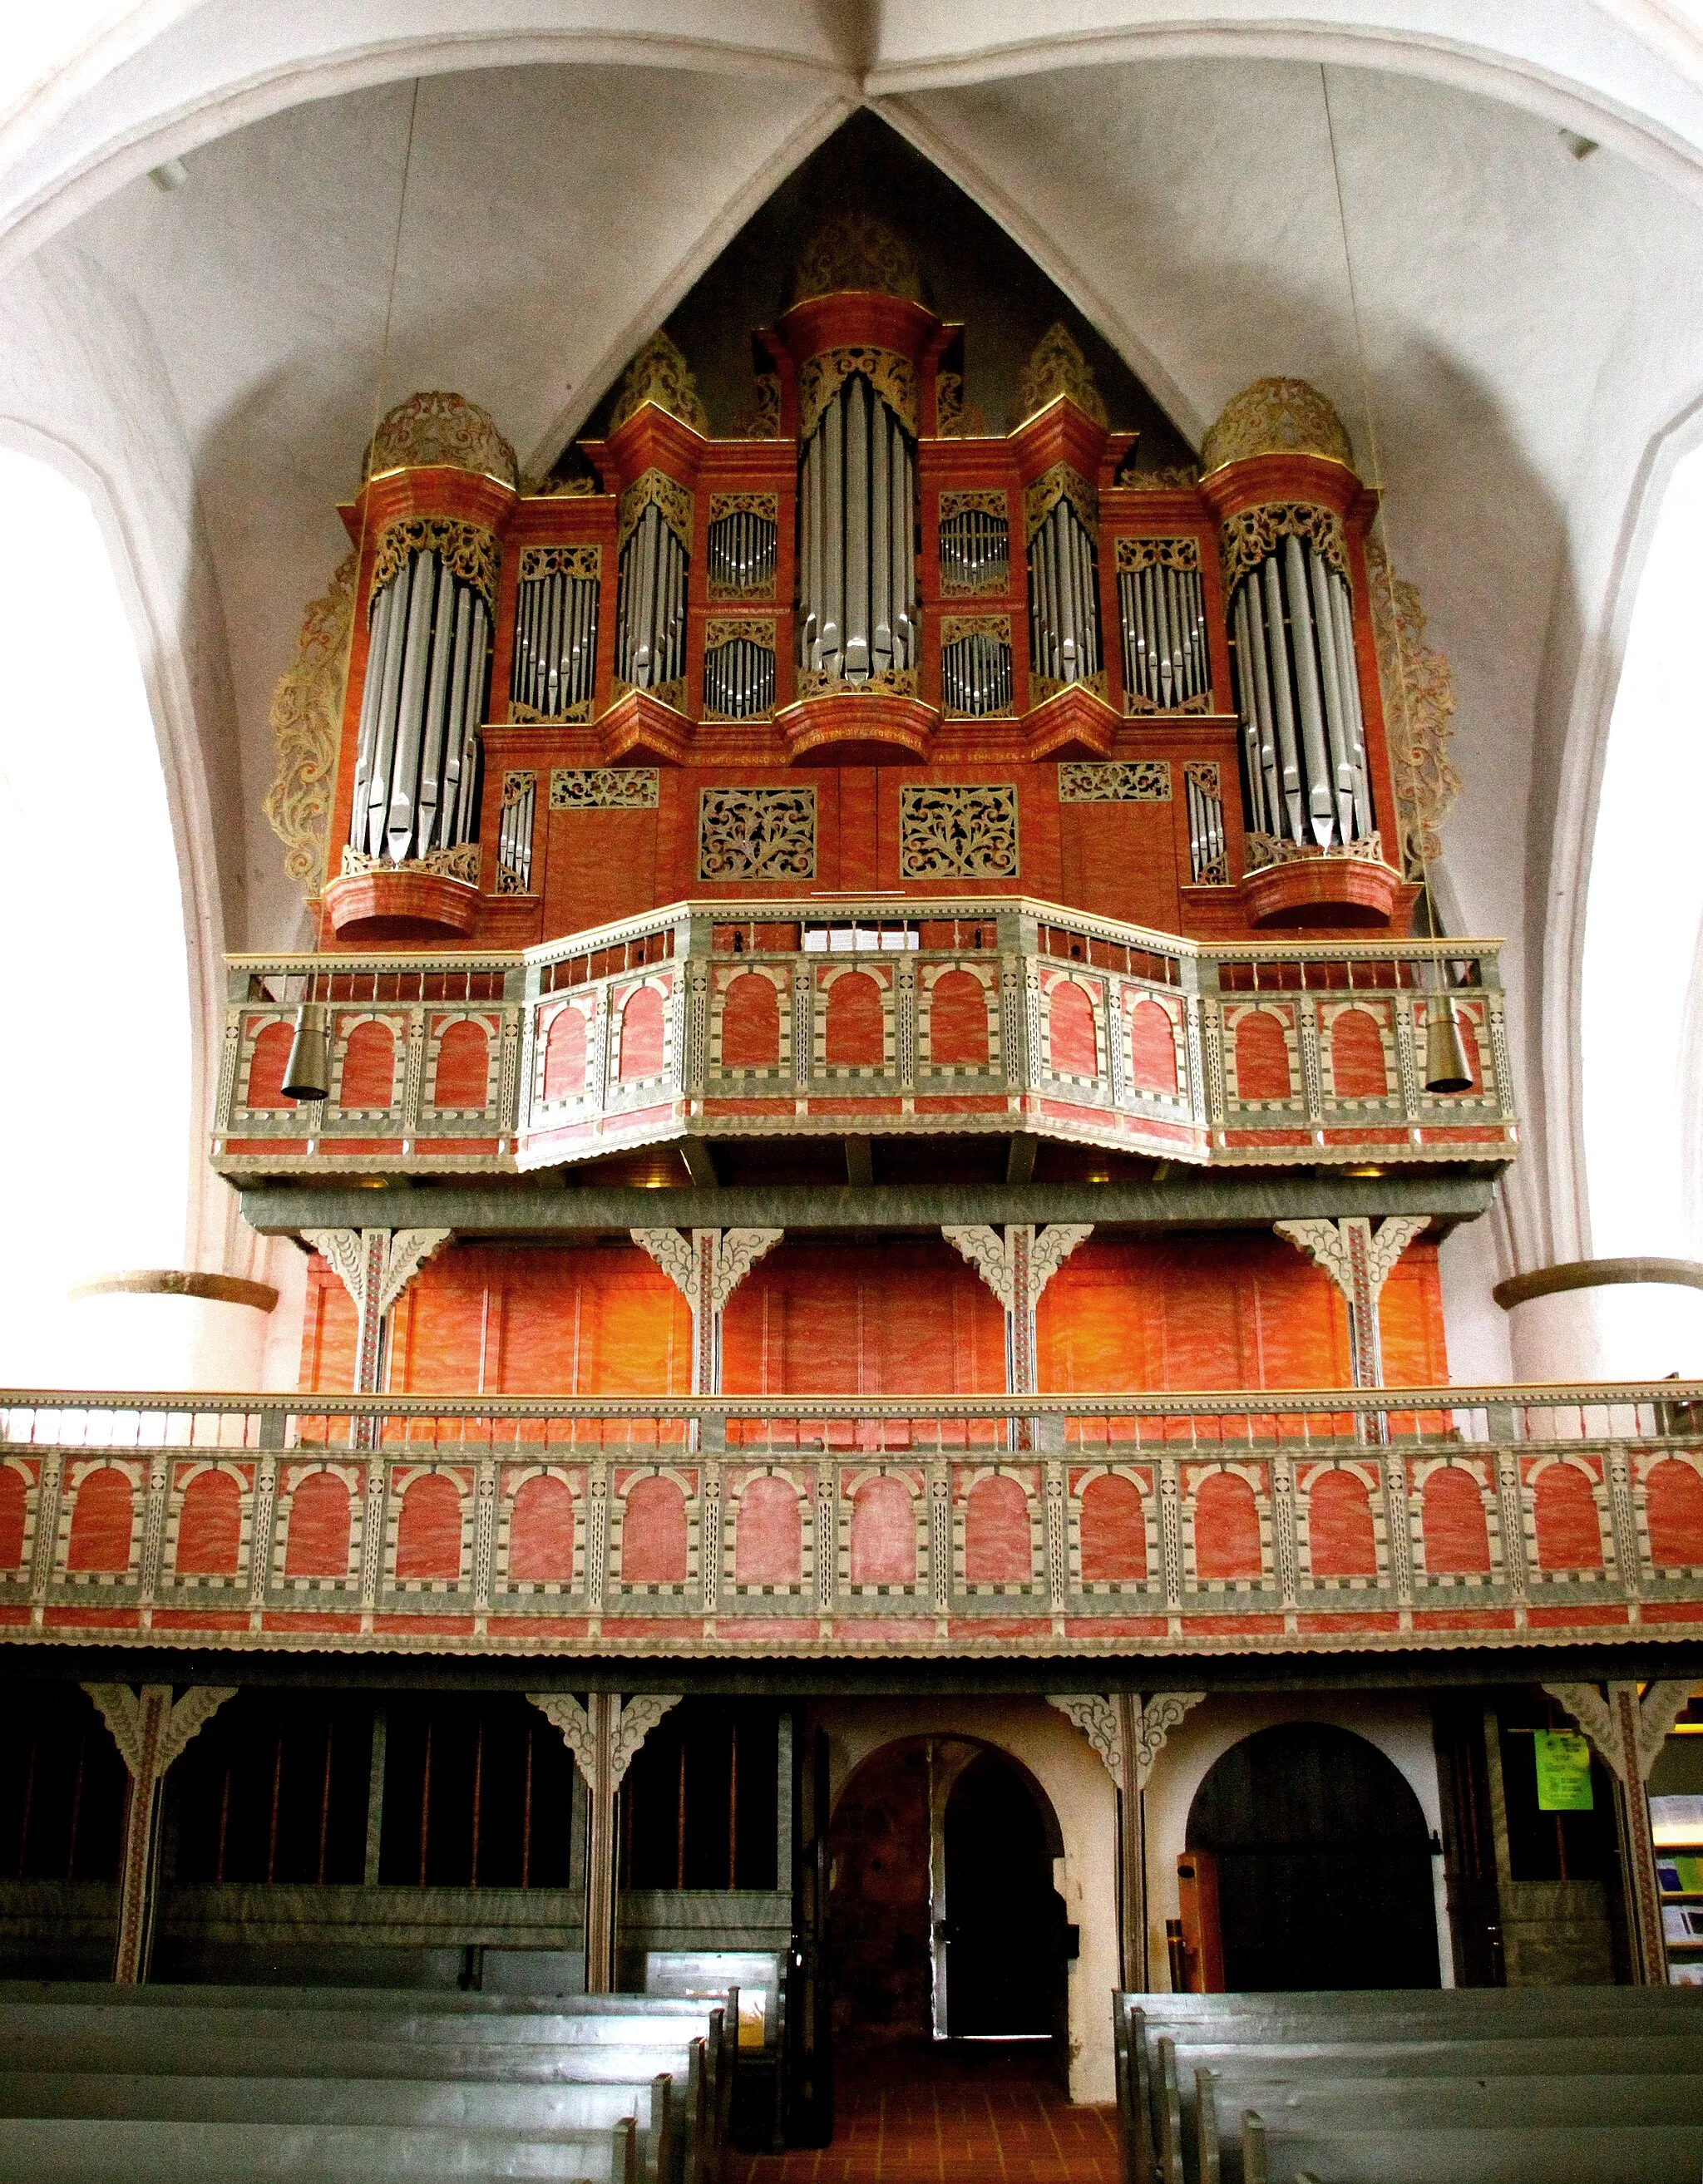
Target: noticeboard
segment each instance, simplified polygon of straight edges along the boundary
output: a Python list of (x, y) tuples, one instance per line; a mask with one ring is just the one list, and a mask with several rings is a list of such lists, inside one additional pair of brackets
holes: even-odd
[(1589, 1750), (1586, 1737), (1576, 1731), (1539, 1731), (1533, 1735), (1538, 1809), (1549, 1812), (1587, 1811), (1594, 1809)]

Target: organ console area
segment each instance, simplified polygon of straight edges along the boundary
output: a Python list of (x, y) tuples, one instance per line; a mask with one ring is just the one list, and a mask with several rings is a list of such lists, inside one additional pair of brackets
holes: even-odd
[(1418, 888), (1404, 860), (1369, 599), (1366, 532), (1375, 504), (1330, 405), (1300, 381), (1261, 380), (1231, 403), (1205, 437), (1197, 468), (1144, 469), (1138, 435), (1116, 427), (1079, 344), (1062, 323), (1043, 334), (1019, 377), (1011, 430), (992, 434), (965, 403), (965, 346), (977, 333), (927, 309), (902, 242), (847, 220), (806, 254), (790, 307), (754, 334), (754, 393), (737, 437), (713, 437), (686, 356), (660, 332), (632, 363), (602, 432), (578, 440), (543, 480), (527, 482), (493, 420), (457, 395), (418, 393), (383, 419), (346, 522), (359, 552), (355, 616), (321, 944), (526, 947), (690, 898), (1019, 894), (1201, 941), (1337, 930), (1404, 936)]

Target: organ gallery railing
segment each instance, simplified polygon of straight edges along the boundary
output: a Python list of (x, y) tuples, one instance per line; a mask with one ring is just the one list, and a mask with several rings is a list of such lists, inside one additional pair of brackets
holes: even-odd
[[(227, 1173), (343, 1168), (472, 1173), (561, 1163), (671, 1137), (1019, 1131), (1210, 1165), (1507, 1162), (1517, 1139), (1495, 944), (1465, 940), (1198, 944), (1022, 898), (909, 900), (684, 902), (522, 953), (232, 956), (214, 1158)], [(1472, 1083), (1459, 1094), (1425, 1089), (1426, 1010), (1445, 992), (1462, 1034)], [(296, 1101), (282, 1090), (298, 1007), (319, 1011), (329, 1045), (326, 1098)]]
[(799, 1653), (1254, 1652), (1541, 1643), (1693, 1635), (1703, 1617), (1703, 1384), (1047, 1397), (932, 1397), (471, 1398), (0, 1393), (0, 1621), (20, 1639), (379, 1649)]

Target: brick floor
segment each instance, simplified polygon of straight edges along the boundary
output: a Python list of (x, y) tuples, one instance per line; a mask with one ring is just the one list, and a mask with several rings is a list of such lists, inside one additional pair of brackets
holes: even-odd
[(1070, 2105), (1050, 2074), (1046, 2051), (1030, 2045), (978, 2042), (841, 2054), (836, 2075), (835, 2135), (832, 2147), (775, 2156), (735, 2157), (733, 2184), (982, 2184), (982, 2180), (1009, 2180), (1009, 2184), (1118, 2184), (1114, 2111)]

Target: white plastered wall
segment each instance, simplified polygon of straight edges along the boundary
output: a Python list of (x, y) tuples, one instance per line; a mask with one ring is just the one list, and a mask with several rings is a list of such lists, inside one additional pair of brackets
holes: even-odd
[[(1190, 1711), (1157, 1756), (1147, 1788), (1145, 1810), (1150, 1978), (1168, 1983), (1164, 1922), (1180, 1916), (1177, 1860), (1186, 1848), (1189, 1808), (1207, 1774), (1221, 1757), (1245, 1737), (1275, 1725), (1300, 1722), (1327, 1724), (1360, 1736), (1382, 1752), (1399, 1770), (1419, 1801), (1427, 1830), (1441, 1830), (1441, 1806), (1428, 1698), (1423, 1694), (1328, 1692), (1309, 1695), (1211, 1696)], [(1440, 1971), (1443, 1986), (1455, 1985), (1443, 1860), (1432, 1860)]]
[(1070, 2098), (1079, 2103), (1106, 2103), (1114, 2099), (1109, 1996), (1120, 1982), (1116, 1879), (1117, 1835), (1116, 1793), (1111, 1777), (1084, 1736), (1041, 1697), (847, 1700), (825, 1702), (814, 1710), (814, 1719), (829, 1736), (832, 1792), (835, 1801), (854, 1770), (883, 1747), (902, 1739), (930, 1736), (974, 1739), (1008, 1754), (1028, 1770), (1050, 1802), (1063, 1837), (1064, 1856), (1055, 1868), (1055, 1884), (1066, 1902), (1068, 1919), (1080, 1929), (1080, 1956), (1068, 1966)]

